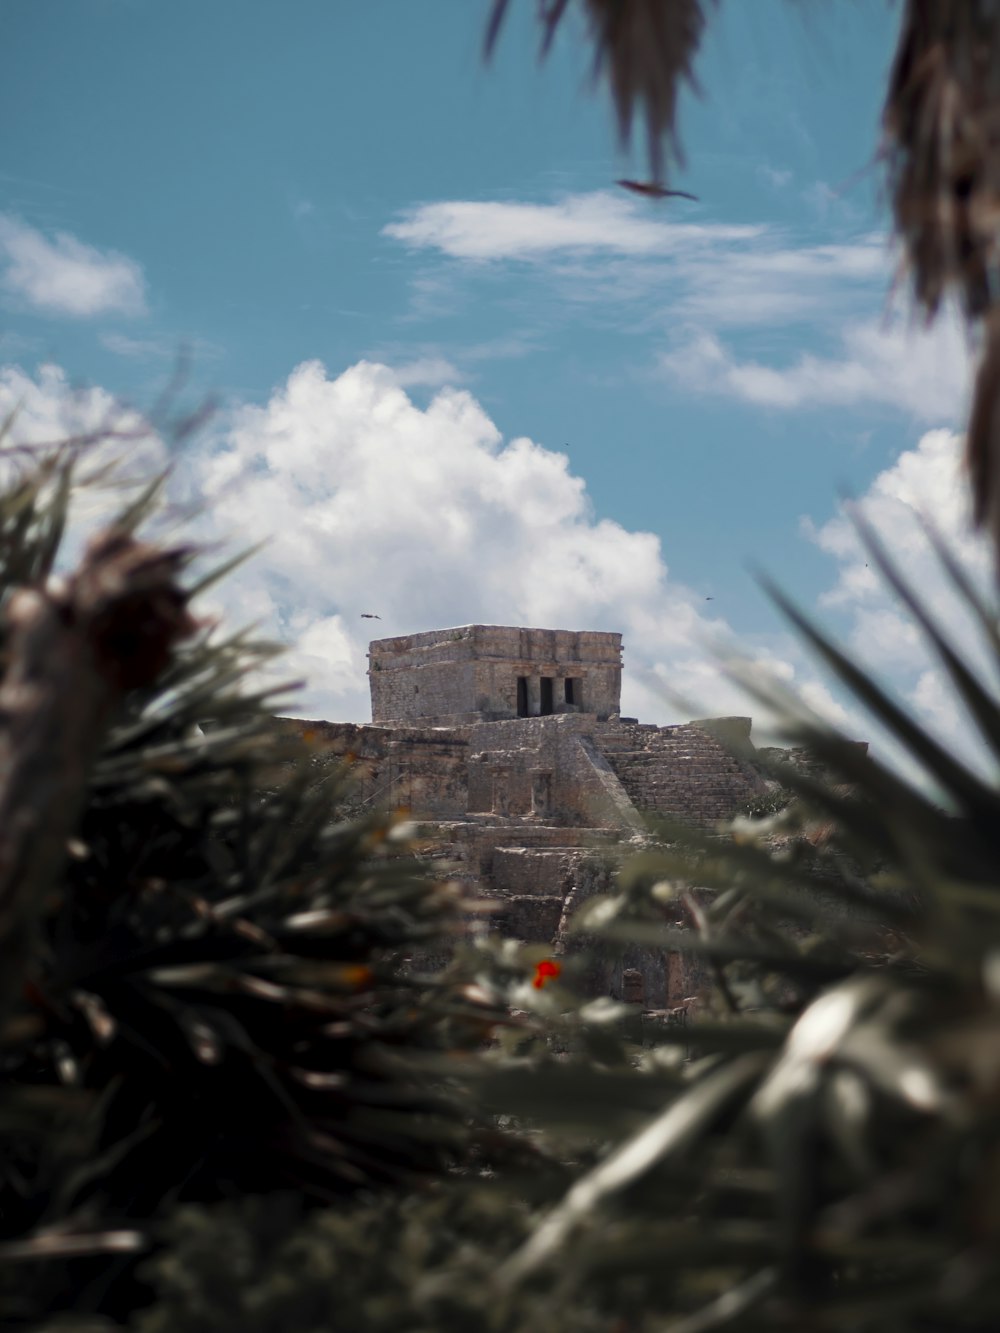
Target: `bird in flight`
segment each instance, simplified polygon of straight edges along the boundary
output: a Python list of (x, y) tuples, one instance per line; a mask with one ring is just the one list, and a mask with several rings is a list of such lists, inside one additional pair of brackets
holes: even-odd
[(361, 613), (361, 618), (370, 619), (381, 619), (381, 616), (373, 613)]
[(653, 198), (681, 197), (697, 202), (699, 197), (684, 191), (667, 189), (654, 182), (644, 182), (626, 179), (616, 180), (617, 185), (634, 193)]

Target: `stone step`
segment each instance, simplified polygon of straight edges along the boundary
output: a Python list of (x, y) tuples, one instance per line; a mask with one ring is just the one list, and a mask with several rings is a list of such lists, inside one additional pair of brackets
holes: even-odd
[(579, 855), (575, 849), (540, 849), (525, 847), (497, 847), (492, 855), (491, 878), (496, 891), (506, 896), (528, 895), (537, 896), (564, 896), (571, 886)]
[(565, 900), (563, 896), (532, 895), (512, 895), (499, 900), (502, 904), (500, 910), (488, 918), (490, 930), (527, 943), (539, 943), (554, 944), (562, 914)]

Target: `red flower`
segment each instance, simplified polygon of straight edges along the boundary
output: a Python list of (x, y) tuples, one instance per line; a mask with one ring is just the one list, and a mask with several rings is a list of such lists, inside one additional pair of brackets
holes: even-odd
[(533, 986), (537, 989), (543, 988), (547, 981), (558, 978), (561, 972), (561, 966), (556, 962), (546, 959), (536, 964)]

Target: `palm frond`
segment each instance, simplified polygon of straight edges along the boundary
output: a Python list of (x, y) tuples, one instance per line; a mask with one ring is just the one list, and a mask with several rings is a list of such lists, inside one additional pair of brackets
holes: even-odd
[(1000, 552), (1000, 332), (997, 307), (1000, 254), (1000, 16), (991, 0), (969, 0), (961, 4), (938, 4), (931, 0), (909, 0), (904, 8), (901, 32), (883, 112), (884, 150), (897, 232), (904, 243), (904, 257), (918, 303), (934, 318), (950, 290), (956, 294), (968, 322), (984, 321), (985, 338), (967, 432), (967, 453), (976, 522), (987, 527)]
[[(542, 34), (541, 52), (544, 58), (567, 14), (579, 7), (583, 11), (593, 49), (594, 80), (607, 76), (621, 142), (626, 149), (630, 144), (634, 120), (640, 114), (645, 125), (649, 164), (653, 185), (662, 186), (666, 178), (669, 158), (682, 166), (683, 155), (676, 129), (677, 103), (681, 86), (686, 82), (697, 89), (693, 65), (703, 34), (710, 0), (583, 0), (579, 6), (571, 6), (568, 0), (553, 0), (538, 7)], [(494, 0), (486, 31), (485, 46), (487, 57), (493, 52), (509, 7), (508, 0)]]
[(949, 288), (957, 290), (968, 317), (982, 317), (996, 301), (997, 221), (1000, 211), (1000, 139), (996, 128), (1000, 111), (1000, 24), (992, 0), (969, 0), (959, 5), (942, 5), (930, 0), (910, 0), (903, 9), (902, 26), (883, 112), (884, 148), (897, 228), (905, 243), (916, 296), (931, 316), (938, 310)]

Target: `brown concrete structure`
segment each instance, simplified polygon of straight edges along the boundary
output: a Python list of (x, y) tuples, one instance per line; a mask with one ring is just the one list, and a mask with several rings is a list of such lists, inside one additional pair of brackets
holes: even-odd
[[(488, 920), (512, 937), (548, 945), (556, 954), (573, 946), (565, 931), (574, 912), (590, 894), (608, 890), (623, 853), (647, 842), (647, 814), (666, 815), (710, 829), (768, 790), (753, 744), (749, 718), (724, 718), (660, 727), (620, 718), (621, 635), (477, 625), (375, 641), (369, 651), (373, 724), (305, 723), (319, 748), (353, 763), (359, 804), (404, 807), (426, 830), (429, 846), (450, 877), (468, 882), (497, 910)], [(685, 956), (635, 948), (597, 967), (589, 982), (594, 991), (639, 998), (647, 1009), (670, 1009), (688, 1000), (698, 987), (698, 968)]]

